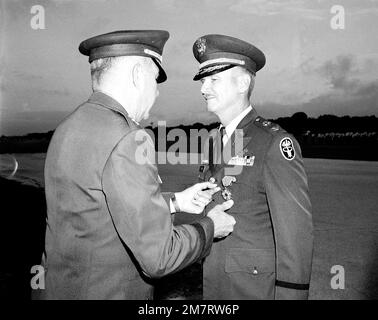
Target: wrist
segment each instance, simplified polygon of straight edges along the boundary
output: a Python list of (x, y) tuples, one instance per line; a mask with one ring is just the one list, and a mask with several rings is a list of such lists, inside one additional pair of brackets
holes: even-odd
[(173, 205), (176, 212), (180, 212), (180, 207), (177, 200), (176, 195), (174, 192), (171, 197), (171, 200)]

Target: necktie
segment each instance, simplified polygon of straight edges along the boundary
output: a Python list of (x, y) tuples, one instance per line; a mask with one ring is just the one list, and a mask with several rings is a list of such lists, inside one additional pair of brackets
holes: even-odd
[(226, 144), (228, 140), (228, 136), (224, 126), (222, 125), (219, 130), (220, 132), (221, 139), (222, 143), (221, 148), (222, 146), (222, 151), (223, 149), (223, 148)]
[(214, 152), (213, 140), (213, 136), (210, 136), (209, 139), (209, 168), (212, 175), (214, 171), (214, 155), (213, 150)]

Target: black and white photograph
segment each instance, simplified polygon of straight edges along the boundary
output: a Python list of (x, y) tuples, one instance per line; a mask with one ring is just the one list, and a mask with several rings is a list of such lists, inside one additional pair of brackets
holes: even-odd
[[(1, 249), (0, 294), (1, 300), (145, 300), (135, 312), (139, 316), (158, 315), (170, 318), (188, 315), (239, 314), (238, 300), (377, 300), (378, 294), (378, 0), (76, 0), (1, 0), (0, 5), (0, 118)], [(171, 300), (192, 301), (193, 305), (179, 309), (157, 303)]]

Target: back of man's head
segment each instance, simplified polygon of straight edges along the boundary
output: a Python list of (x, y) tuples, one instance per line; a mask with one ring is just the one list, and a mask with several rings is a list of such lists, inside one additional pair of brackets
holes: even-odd
[(110, 57), (97, 59), (91, 62), (90, 67), (92, 82), (92, 87), (94, 91), (101, 91), (101, 88), (111, 86), (122, 86), (125, 88), (132, 83), (132, 76), (133, 68), (138, 64), (143, 68), (150, 68), (153, 63), (151, 59), (147, 57), (137, 56), (121, 56), (119, 57)]

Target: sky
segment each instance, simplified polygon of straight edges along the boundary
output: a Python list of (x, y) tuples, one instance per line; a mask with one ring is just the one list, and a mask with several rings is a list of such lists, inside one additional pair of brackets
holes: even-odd
[[(179, 0), (32, 0), (2, 0), (0, 4), (0, 135), (20, 135), (33, 132), (44, 132), (55, 129), (62, 119), (88, 98), (91, 92), (88, 58), (78, 52), (80, 41), (96, 35), (117, 30), (138, 29), (161, 29), (169, 31), (170, 37), (164, 48), (163, 66), (168, 76), (168, 81), (159, 85), (160, 94), (145, 125), (166, 119), (168, 125), (189, 124), (197, 122), (208, 123), (218, 121), (216, 116), (206, 111), (205, 103), (200, 93), (200, 83), (191, 80), (198, 69), (198, 63), (193, 57), (192, 46), (196, 39), (202, 35), (215, 33), (233, 36), (254, 44), (264, 52), (267, 60), (265, 67), (257, 73), (255, 88), (252, 97), (252, 104), (261, 116), (271, 119), (288, 116), (300, 111), (305, 112), (310, 118), (325, 114), (359, 116), (378, 115), (378, 0)], [(40, 5), (44, 10), (44, 29), (33, 29), (36, 13), (31, 9), (35, 5)], [(344, 25), (340, 19), (341, 10), (333, 11), (336, 4), (343, 7)]]

